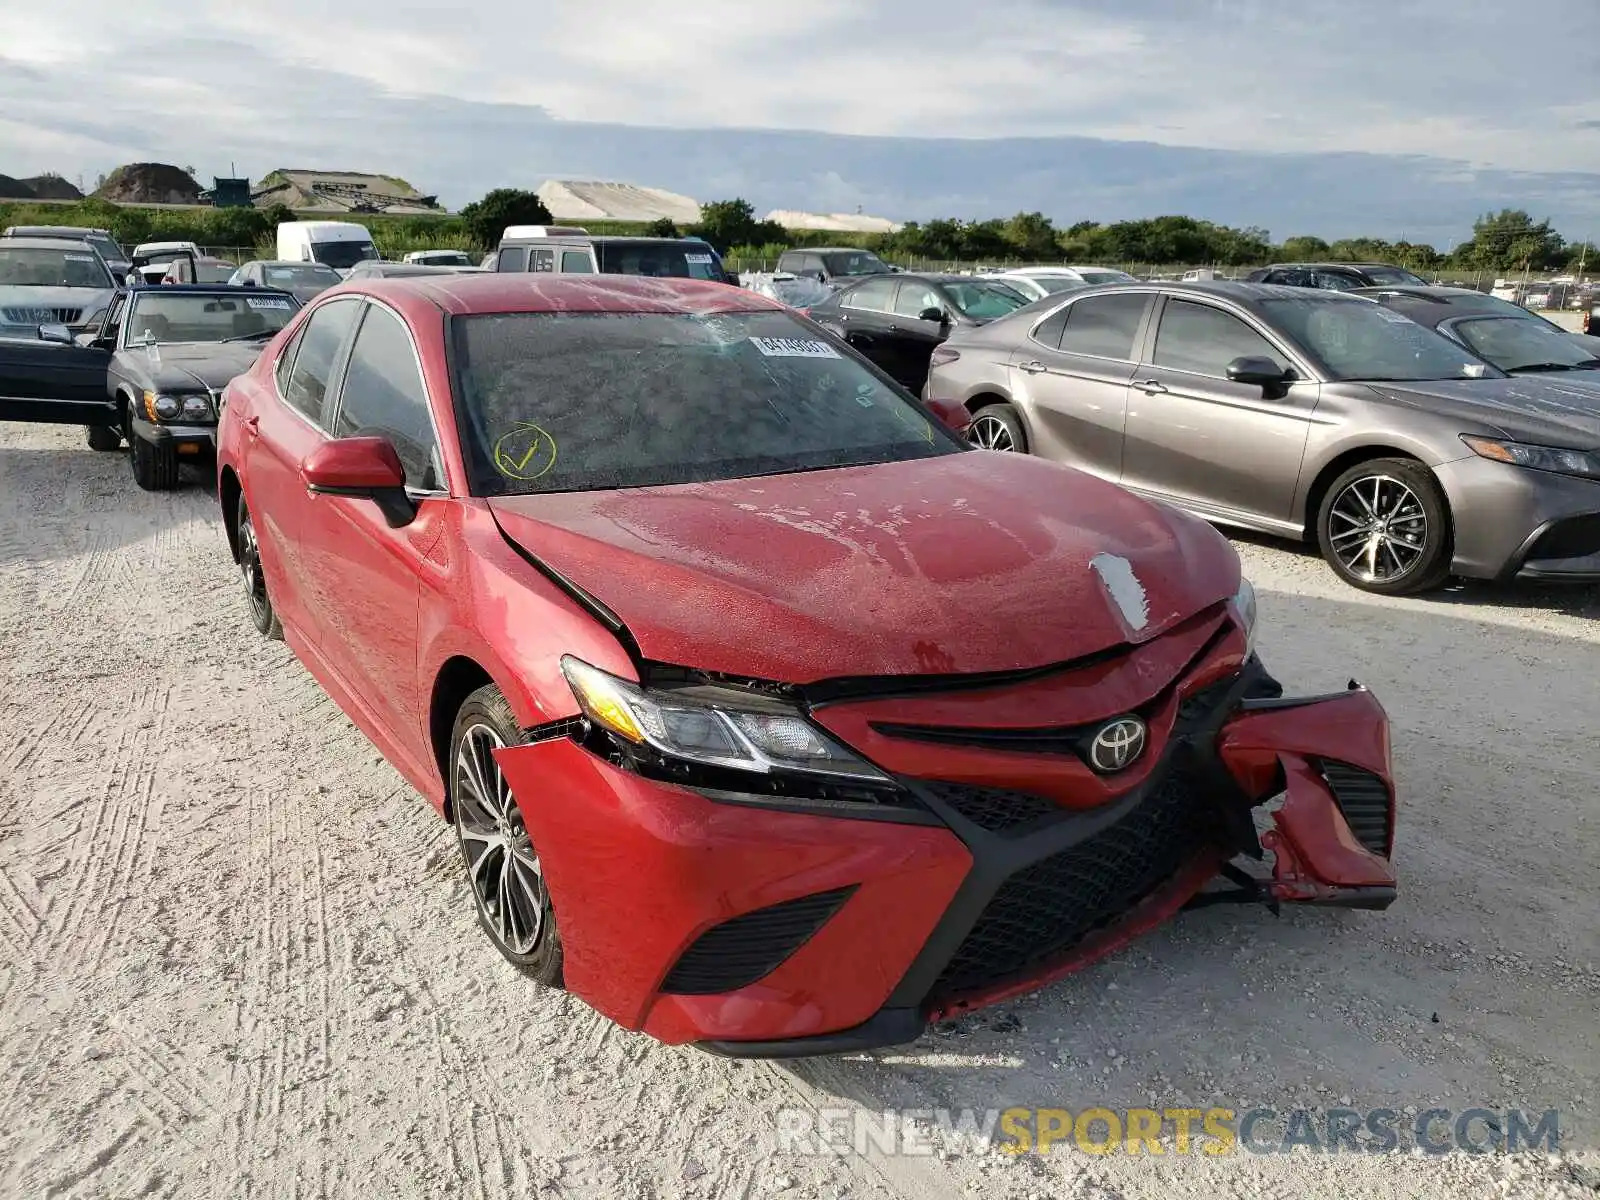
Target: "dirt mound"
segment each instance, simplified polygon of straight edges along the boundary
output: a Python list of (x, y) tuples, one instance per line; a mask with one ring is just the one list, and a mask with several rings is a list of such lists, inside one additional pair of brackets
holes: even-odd
[(123, 204), (168, 204), (191, 205), (198, 203), (200, 186), (188, 173), (177, 167), (158, 163), (135, 163), (121, 166), (112, 171), (94, 193), (96, 197)]
[(0, 173), (0, 200), (24, 200), (37, 198), (35, 193), (26, 182), (4, 175)]
[(34, 196), (41, 199), (74, 201), (83, 199), (83, 193), (69, 181), (57, 174), (48, 173), (19, 181), (31, 190)]

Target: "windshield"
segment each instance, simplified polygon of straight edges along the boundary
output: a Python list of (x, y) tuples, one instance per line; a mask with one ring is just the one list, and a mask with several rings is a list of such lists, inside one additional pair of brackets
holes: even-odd
[(1427, 286), (1426, 281), (1416, 275), (1401, 269), (1389, 267), (1363, 267), (1363, 272), (1375, 285), (1394, 286)]
[(857, 252), (828, 254), (822, 257), (829, 276), (836, 277), (866, 276), (892, 273), (889, 267), (873, 253), (863, 251)]
[(291, 265), (273, 265), (265, 267), (263, 272), (267, 286), (288, 289), (311, 286), (330, 287), (339, 284), (341, 280), (337, 272), (330, 267), (320, 264), (295, 264)]
[(1559, 370), (1600, 366), (1600, 361), (1570, 338), (1545, 327), (1539, 323), (1513, 317), (1488, 316), (1461, 320), (1454, 325), (1454, 330), (1472, 350), (1501, 369), (1510, 372), (1533, 370)]
[(201, 260), (196, 263), (196, 282), (203, 283), (227, 283), (237, 268), (235, 264), (221, 260), (208, 261)]
[(962, 313), (969, 317), (980, 320), (1002, 317), (1029, 303), (1030, 299), (1009, 285), (993, 282), (944, 282), (941, 287)]
[(98, 256), (93, 251), (47, 248), (7, 247), (0, 243), (0, 286), (33, 286), (37, 287), (106, 289), (115, 286)]
[(127, 343), (215, 342), (266, 338), (284, 328), (299, 306), (285, 296), (222, 295), (214, 293), (187, 293), (163, 289), (134, 292), (126, 321), (128, 329)]
[(1372, 302), (1307, 291), (1292, 298), (1274, 298), (1261, 301), (1267, 318), (1321, 362), (1335, 381), (1413, 381), (1481, 378), (1494, 370), (1460, 345), (1394, 311)]
[(376, 249), (370, 241), (328, 241), (311, 243), (311, 252), (314, 260), (337, 270), (349, 269), (359, 262), (380, 259)]
[(474, 495), (597, 490), (703, 482), (936, 456), (966, 447), (889, 383), (785, 312), (724, 314), (495, 314), (452, 318), (458, 421)]
[(91, 235), (83, 239), (90, 245), (107, 261), (126, 261), (126, 256), (122, 248), (109, 238), (102, 235)]
[(465, 253), (457, 252), (430, 252), (418, 257), (415, 261), (427, 265), (464, 266), (472, 265), (471, 261)]
[(721, 282), (725, 274), (708, 244), (693, 242), (613, 242), (597, 241), (595, 245), (599, 272), (606, 273), (654, 277), (683, 278)]

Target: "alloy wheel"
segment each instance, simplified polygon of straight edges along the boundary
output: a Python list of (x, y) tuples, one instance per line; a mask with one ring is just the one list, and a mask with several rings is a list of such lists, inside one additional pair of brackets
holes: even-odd
[(467, 861), (469, 878), (483, 913), (504, 947), (518, 956), (532, 953), (544, 931), (545, 891), (542, 871), (515, 800), (492, 753), (506, 744), (493, 728), (482, 722), (471, 725), (460, 739), (454, 766), (453, 801), (462, 849)]
[(1427, 551), (1428, 521), (1422, 502), (1407, 484), (1390, 475), (1373, 475), (1355, 479), (1342, 490), (1329, 510), (1329, 541), (1342, 566), (1352, 575), (1366, 582), (1393, 582), (1411, 573)]
[(270, 613), (266, 584), (260, 561), (259, 544), (253, 529), (253, 522), (247, 510), (241, 517), (238, 528), (239, 562), (252, 611), (259, 620), (264, 620)]
[(969, 427), (968, 438), (970, 442), (982, 449), (1010, 452), (1014, 452), (1017, 448), (1010, 429), (1005, 422), (993, 415), (981, 414), (974, 418)]

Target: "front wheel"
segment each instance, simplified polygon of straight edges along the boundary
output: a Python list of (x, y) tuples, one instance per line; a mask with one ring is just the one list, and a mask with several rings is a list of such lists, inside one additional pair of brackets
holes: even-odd
[(1446, 498), (1431, 472), (1419, 463), (1403, 459), (1378, 459), (1355, 465), (1332, 482), (1318, 509), (1317, 538), (1324, 558), (1340, 578), (1363, 591), (1387, 595), (1412, 595), (1436, 588), (1449, 577), (1452, 532)]
[(174, 447), (169, 443), (157, 445), (135, 434), (131, 439), (131, 462), (135, 482), (142, 490), (153, 491), (171, 490), (177, 486), (179, 475), (179, 461)]
[(88, 446), (93, 450), (99, 452), (113, 452), (120, 449), (122, 442), (121, 435), (116, 428), (109, 426), (86, 426), (86, 438)]
[(1027, 438), (1021, 419), (1010, 404), (994, 403), (979, 409), (974, 415), (967, 431), (967, 440), (981, 449), (1023, 453), (1027, 453)]
[(522, 740), (521, 728), (499, 689), (488, 684), (470, 695), (460, 710), (451, 733), (449, 783), (451, 810), (480, 926), (503, 957), (540, 984), (560, 987), (562, 980), (563, 946), (538, 855), (532, 844), (515, 797), (492, 752)]

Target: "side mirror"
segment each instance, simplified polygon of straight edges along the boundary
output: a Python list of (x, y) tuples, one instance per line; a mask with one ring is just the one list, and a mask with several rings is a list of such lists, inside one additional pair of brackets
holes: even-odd
[(1243, 356), (1230, 361), (1226, 369), (1228, 379), (1233, 382), (1266, 388), (1286, 383), (1290, 373), (1269, 357)]
[(958, 435), (964, 437), (971, 423), (971, 415), (964, 405), (954, 401), (941, 399), (929, 399), (923, 403), (944, 424)]
[(949, 318), (947, 312), (939, 307), (930, 306), (919, 313), (919, 320), (943, 325), (948, 323)]
[(246, 278), (241, 281), (241, 286), (249, 288), (259, 287), (257, 281), (252, 278)]
[(50, 343), (70, 346), (75, 344), (71, 330), (64, 324), (51, 323), (38, 326), (37, 333), (39, 340)]
[(124, 278), (124, 285), (131, 288), (139, 285), (142, 281), (142, 277), (137, 271), (129, 271)]
[(385, 437), (360, 436), (325, 441), (300, 463), (300, 473), (309, 491), (319, 494), (369, 499), (375, 502), (391, 527), (398, 528), (409, 524), (416, 516), (416, 505), (406, 493), (404, 469), (393, 446)]

